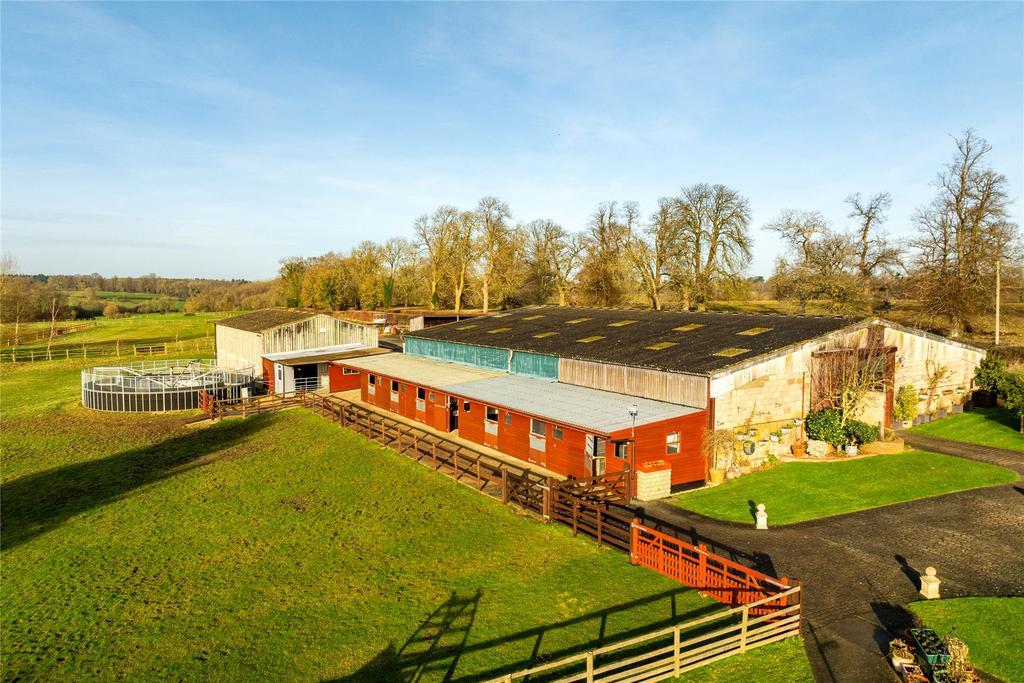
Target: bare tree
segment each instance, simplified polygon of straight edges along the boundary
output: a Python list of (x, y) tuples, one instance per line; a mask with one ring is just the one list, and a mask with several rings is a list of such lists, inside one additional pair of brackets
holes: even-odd
[(950, 336), (956, 337), (969, 328), (971, 315), (991, 308), (991, 286), (995, 262), (1015, 252), (1018, 246), (1017, 226), (1009, 221), (1009, 201), (1006, 177), (988, 166), (987, 157), (992, 147), (972, 130), (967, 130), (955, 141), (957, 150), (954, 160), (940, 173), (935, 183), (938, 193), (931, 203), (919, 209), (915, 217), (919, 235), (913, 244), (917, 251), (918, 278), (921, 298), (932, 313), (947, 318)]
[(425, 214), (417, 219), (414, 225), (414, 230), (419, 242), (419, 246), (425, 252), (429, 286), (429, 307), (436, 310), (438, 302), (438, 288), (448, 268), (451, 255), (451, 239), (456, 231), (460, 213), (456, 207), (442, 204), (431, 216)]
[(631, 229), (626, 242), (626, 254), (631, 266), (640, 278), (642, 287), (654, 310), (662, 310), (663, 289), (668, 285), (671, 265), (679, 262), (682, 238), (682, 223), (677, 199), (664, 197), (658, 200), (658, 210), (651, 216), (649, 224), (642, 233)]
[(476, 256), (476, 240), (478, 229), (479, 216), (476, 212), (467, 211), (459, 214), (458, 220), (453, 223), (450, 237), (448, 265), (450, 269), (449, 276), (451, 280), (454, 297), (454, 309), (456, 313), (461, 312), (469, 269)]
[(844, 427), (849, 420), (856, 419), (865, 405), (866, 400), (871, 393), (885, 393), (888, 381), (888, 353), (883, 347), (861, 343), (850, 345), (837, 341), (814, 353), (811, 365), (812, 407), (816, 409), (833, 408), (839, 411), (841, 423)]
[(509, 223), (511, 219), (511, 211), (508, 205), (495, 197), (488, 196), (481, 199), (476, 210), (479, 227), (478, 250), (481, 262), (480, 277), (482, 308), (484, 312), (488, 312), (490, 304), (490, 290), (492, 282), (496, 276), (496, 272), (507, 259), (510, 246), (509, 242), (512, 232)]
[(626, 213), (620, 211), (617, 201), (600, 204), (590, 219), (585, 244), (582, 268), (580, 275), (580, 285), (591, 301), (603, 306), (612, 306), (621, 303), (624, 298), (626, 279), (622, 256), (629, 229), (624, 221), (624, 217), (634, 218), (635, 205), (627, 203)]
[(816, 237), (829, 229), (828, 222), (820, 212), (786, 209), (775, 219), (766, 225), (765, 229), (777, 232), (792, 248), (798, 252), (804, 265), (808, 265), (812, 258), (813, 245)]
[(887, 212), (892, 204), (892, 197), (888, 192), (881, 192), (864, 201), (859, 193), (850, 194), (845, 201), (852, 207), (848, 217), (856, 220), (858, 270), (864, 286), (866, 301), (870, 309), (875, 280), (880, 272), (892, 272), (898, 267), (900, 260), (900, 250), (889, 243), (887, 237), (880, 229), (887, 219)]
[(29, 318), (29, 311), (32, 297), (31, 288), (25, 278), (18, 274), (18, 262), (10, 252), (4, 252), (0, 260), (0, 311), (5, 322), (13, 322), (14, 328), (13, 344), (16, 348), (20, 343), (21, 324)]
[(63, 302), (63, 295), (60, 289), (55, 284), (51, 284), (45, 289), (46, 299), (48, 303), (50, 323), (50, 329), (47, 344), (47, 352), (49, 355), (56, 333), (56, 322), (62, 310)]
[(396, 278), (400, 270), (415, 257), (415, 245), (405, 238), (401, 237), (394, 237), (387, 240), (381, 251), (381, 257), (384, 267), (383, 295), (382, 300), (384, 308), (390, 308), (393, 304)]
[(531, 265), (539, 302), (546, 301), (551, 292), (557, 293), (559, 305), (564, 307), (581, 264), (584, 247), (584, 241), (578, 233), (570, 233), (561, 226), (549, 220), (542, 219), (531, 222), (526, 228), (527, 238), (527, 258)]
[(749, 262), (751, 245), (749, 233), (750, 210), (748, 200), (731, 188), (720, 184), (697, 184), (684, 188), (679, 198), (682, 234), (682, 260), (687, 265), (674, 279), (684, 290), (684, 303), (688, 305), (692, 300), (699, 310), (704, 310), (711, 299), (716, 281), (738, 277)]

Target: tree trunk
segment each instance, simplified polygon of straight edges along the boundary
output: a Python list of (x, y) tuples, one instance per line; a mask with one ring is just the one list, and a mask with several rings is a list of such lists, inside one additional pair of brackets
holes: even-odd
[(487, 277), (482, 278), (482, 309), (485, 314), (489, 311), (489, 282)]

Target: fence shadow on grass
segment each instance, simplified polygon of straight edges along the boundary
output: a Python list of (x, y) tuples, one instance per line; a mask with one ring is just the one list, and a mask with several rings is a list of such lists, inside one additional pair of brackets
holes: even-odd
[[(722, 605), (714, 604), (684, 613), (678, 612), (676, 598), (692, 589), (681, 587), (565, 620), (469, 644), (469, 632), (474, 623), (482, 594), (479, 590), (472, 597), (460, 598), (455, 592), (420, 625), (400, 649), (391, 643), (356, 672), (338, 679), (333, 683), (357, 683), (383, 681), (410, 683), (434, 681), (466, 683), (484, 681), (545, 662), (559, 659), (725, 609)], [(489, 651), (503, 649), (510, 651), (529, 654), (487, 671), (457, 675), (459, 661), (471, 655), (487, 660)], [(621, 630), (610, 628), (611, 618), (618, 616), (628, 619), (628, 611), (664, 602), (663, 616)], [(507, 658), (508, 654), (495, 653), (494, 658)], [(572, 635), (559, 636), (563, 630)], [(708, 628), (722, 627), (721, 622)]]
[(4, 522), (0, 534), (0, 549), (8, 550), (58, 527), (74, 516), (118, 500), (136, 489), (168, 478), (219, 459), (224, 451), (255, 434), (264, 426), (266, 420), (255, 417), (244, 421), (225, 422), (151, 445), (124, 451), (110, 456), (71, 463), (21, 477), (0, 486), (0, 513)]

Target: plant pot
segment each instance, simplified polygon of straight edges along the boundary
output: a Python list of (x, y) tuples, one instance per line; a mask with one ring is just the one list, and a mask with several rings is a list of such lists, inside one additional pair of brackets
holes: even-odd
[(709, 472), (709, 480), (711, 484), (715, 485), (720, 484), (725, 480), (726, 472), (724, 469), (710, 469)]
[(900, 420), (893, 420), (893, 429), (896, 430), (901, 430), (905, 428), (904, 422)]
[(780, 442), (779, 441), (780, 437), (776, 435), (771, 435), (770, 438), (771, 442), (776, 443)]
[(964, 412), (964, 406), (962, 405), (956, 405), (952, 406), (951, 410), (953, 414), (960, 414)]
[(916, 661), (912, 654), (903, 655), (892, 653), (890, 657), (892, 664), (896, 671), (902, 674), (907, 665), (914, 665)]
[(746, 475), (751, 473), (752, 471), (752, 467), (748, 465), (749, 466), (740, 466), (740, 472), (742, 475)]
[(847, 456), (856, 456), (858, 453), (858, 445), (847, 445), (844, 447), (844, 451)]
[(943, 408), (944, 409), (939, 409), (937, 413), (937, 418), (945, 418), (947, 415), (947, 410)]
[(753, 437), (757, 435), (757, 431), (756, 429), (752, 429), (748, 431), (748, 436)]
[(781, 428), (781, 431), (782, 436), (786, 436), (791, 433), (792, 429), (787, 427)]
[(800, 458), (805, 456), (806, 452), (805, 444), (794, 444), (791, 448), (794, 457)]

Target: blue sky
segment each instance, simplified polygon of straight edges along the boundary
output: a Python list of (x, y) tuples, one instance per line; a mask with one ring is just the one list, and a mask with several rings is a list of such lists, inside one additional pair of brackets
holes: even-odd
[(951, 136), (972, 126), (995, 147), (991, 162), (1009, 178), (1016, 220), (1021, 223), (1024, 145), (1024, 3), (463, 4), (133, 3), (97, 4), (4, 2), (2, 11), (2, 247), (15, 255), (24, 271), (260, 278), (273, 277), (280, 257), (346, 249), (360, 241), (410, 233), (414, 218), (445, 202), (469, 208), (484, 194), (508, 200), (518, 219), (549, 218), (579, 230), (599, 201), (634, 199), (649, 213), (657, 199), (693, 182), (723, 182), (738, 189), (751, 200), (756, 252), (751, 272), (766, 275), (781, 247), (761, 226), (784, 208), (820, 209), (838, 228), (847, 225), (845, 195), (888, 190), (895, 198), (888, 229), (897, 239), (911, 236), (911, 215), (934, 194), (929, 184), (953, 152)]

